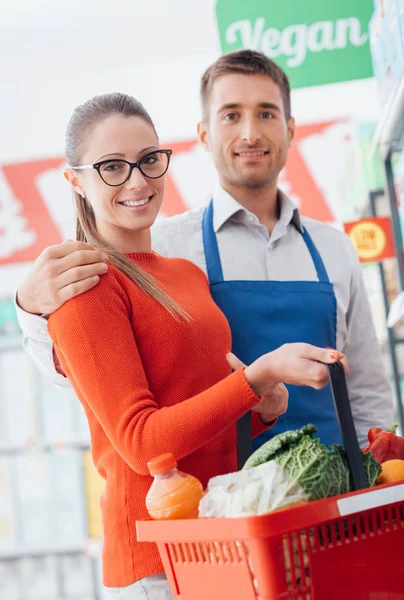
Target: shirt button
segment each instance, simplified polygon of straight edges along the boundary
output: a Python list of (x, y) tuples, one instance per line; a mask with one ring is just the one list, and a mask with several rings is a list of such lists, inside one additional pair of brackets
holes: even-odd
[(271, 245), (268, 245), (268, 250), (273, 250), (274, 247), (273, 244), (269, 244)]

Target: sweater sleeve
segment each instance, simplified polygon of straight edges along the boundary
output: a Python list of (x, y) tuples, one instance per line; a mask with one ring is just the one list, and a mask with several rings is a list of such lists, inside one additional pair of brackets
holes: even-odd
[(170, 407), (159, 408), (150, 391), (130, 319), (130, 303), (111, 269), (96, 287), (69, 301), (48, 319), (48, 329), (61, 363), (77, 394), (82, 400), (86, 409), (92, 412), (115, 449), (133, 470), (141, 474), (148, 474), (147, 460), (164, 452), (172, 452), (178, 460), (198, 449), (234, 423), (259, 400), (247, 382), (243, 369), (239, 369), (207, 390)]
[(252, 410), (251, 428), (252, 432), (252, 437), (254, 438), (271, 428), (276, 424), (277, 420), (278, 419), (274, 419), (270, 424), (264, 424), (261, 420), (258, 413)]

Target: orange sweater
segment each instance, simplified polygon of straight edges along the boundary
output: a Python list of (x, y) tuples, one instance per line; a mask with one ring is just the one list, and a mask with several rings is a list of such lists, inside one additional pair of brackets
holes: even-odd
[[(177, 457), (180, 469), (199, 478), (205, 487), (210, 477), (236, 470), (236, 421), (259, 401), (247, 382), (242, 369), (232, 373), (226, 361), (226, 351), (231, 348), (231, 334), (226, 319), (212, 299), (206, 277), (198, 267), (185, 260), (164, 258), (154, 253), (127, 255), (151, 274), (162, 284), (169, 295), (184, 307), (193, 320), (189, 323), (176, 321), (166, 310), (112, 265), (95, 288), (69, 301), (49, 318), (48, 326), (59, 360), (85, 409), (91, 433), (93, 459), (101, 476), (106, 479), (106, 489), (101, 501), (104, 532), (103, 565), (103, 583), (109, 587), (126, 586), (139, 579), (163, 571), (156, 545), (136, 542), (135, 521), (149, 518), (145, 506), (145, 497), (152, 481), (146, 464), (149, 459), (162, 453), (171, 452)], [(254, 412), (253, 435), (263, 432), (265, 427)]]

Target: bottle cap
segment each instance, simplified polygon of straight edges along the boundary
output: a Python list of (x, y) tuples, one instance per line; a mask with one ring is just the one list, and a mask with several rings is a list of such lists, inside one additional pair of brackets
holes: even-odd
[(177, 462), (174, 455), (171, 453), (165, 453), (154, 458), (147, 462), (147, 465), (151, 474), (153, 475), (163, 473), (177, 466)]

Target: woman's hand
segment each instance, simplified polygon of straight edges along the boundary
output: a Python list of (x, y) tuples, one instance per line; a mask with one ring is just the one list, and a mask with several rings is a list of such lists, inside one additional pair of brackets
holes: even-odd
[[(266, 425), (268, 425), (278, 417), (285, 413), (287, 409), (289, 393), (286, 387), (283, 383), (277, 383), (266, 390), (265, 394), (261, 396), (261, 401), (252, 408), (255, 412), (259, 413), (261, 421)], [(241, 367), (245, 367), (247, 366), (232, 353), (228, 353), (226, 357), (228, 362), (234, 371), (235, 370)]]
[(349, 368), (347, 360), (344, 354), (336, 350), (320, 348), (306, 343), (293, 343), (286, 344), (275, 350), (262, 356), (249, 366), (245, 368), (245, 375), (247, 380), (256, 394), (265, 397), (273, 388), (275, 384), (282, 383), (312, 387), (316, 389), (322, 389), (329, 381), (329, 372), (326, 365), (341, 361), (344, 367), (345, 374), (349, 376)]

